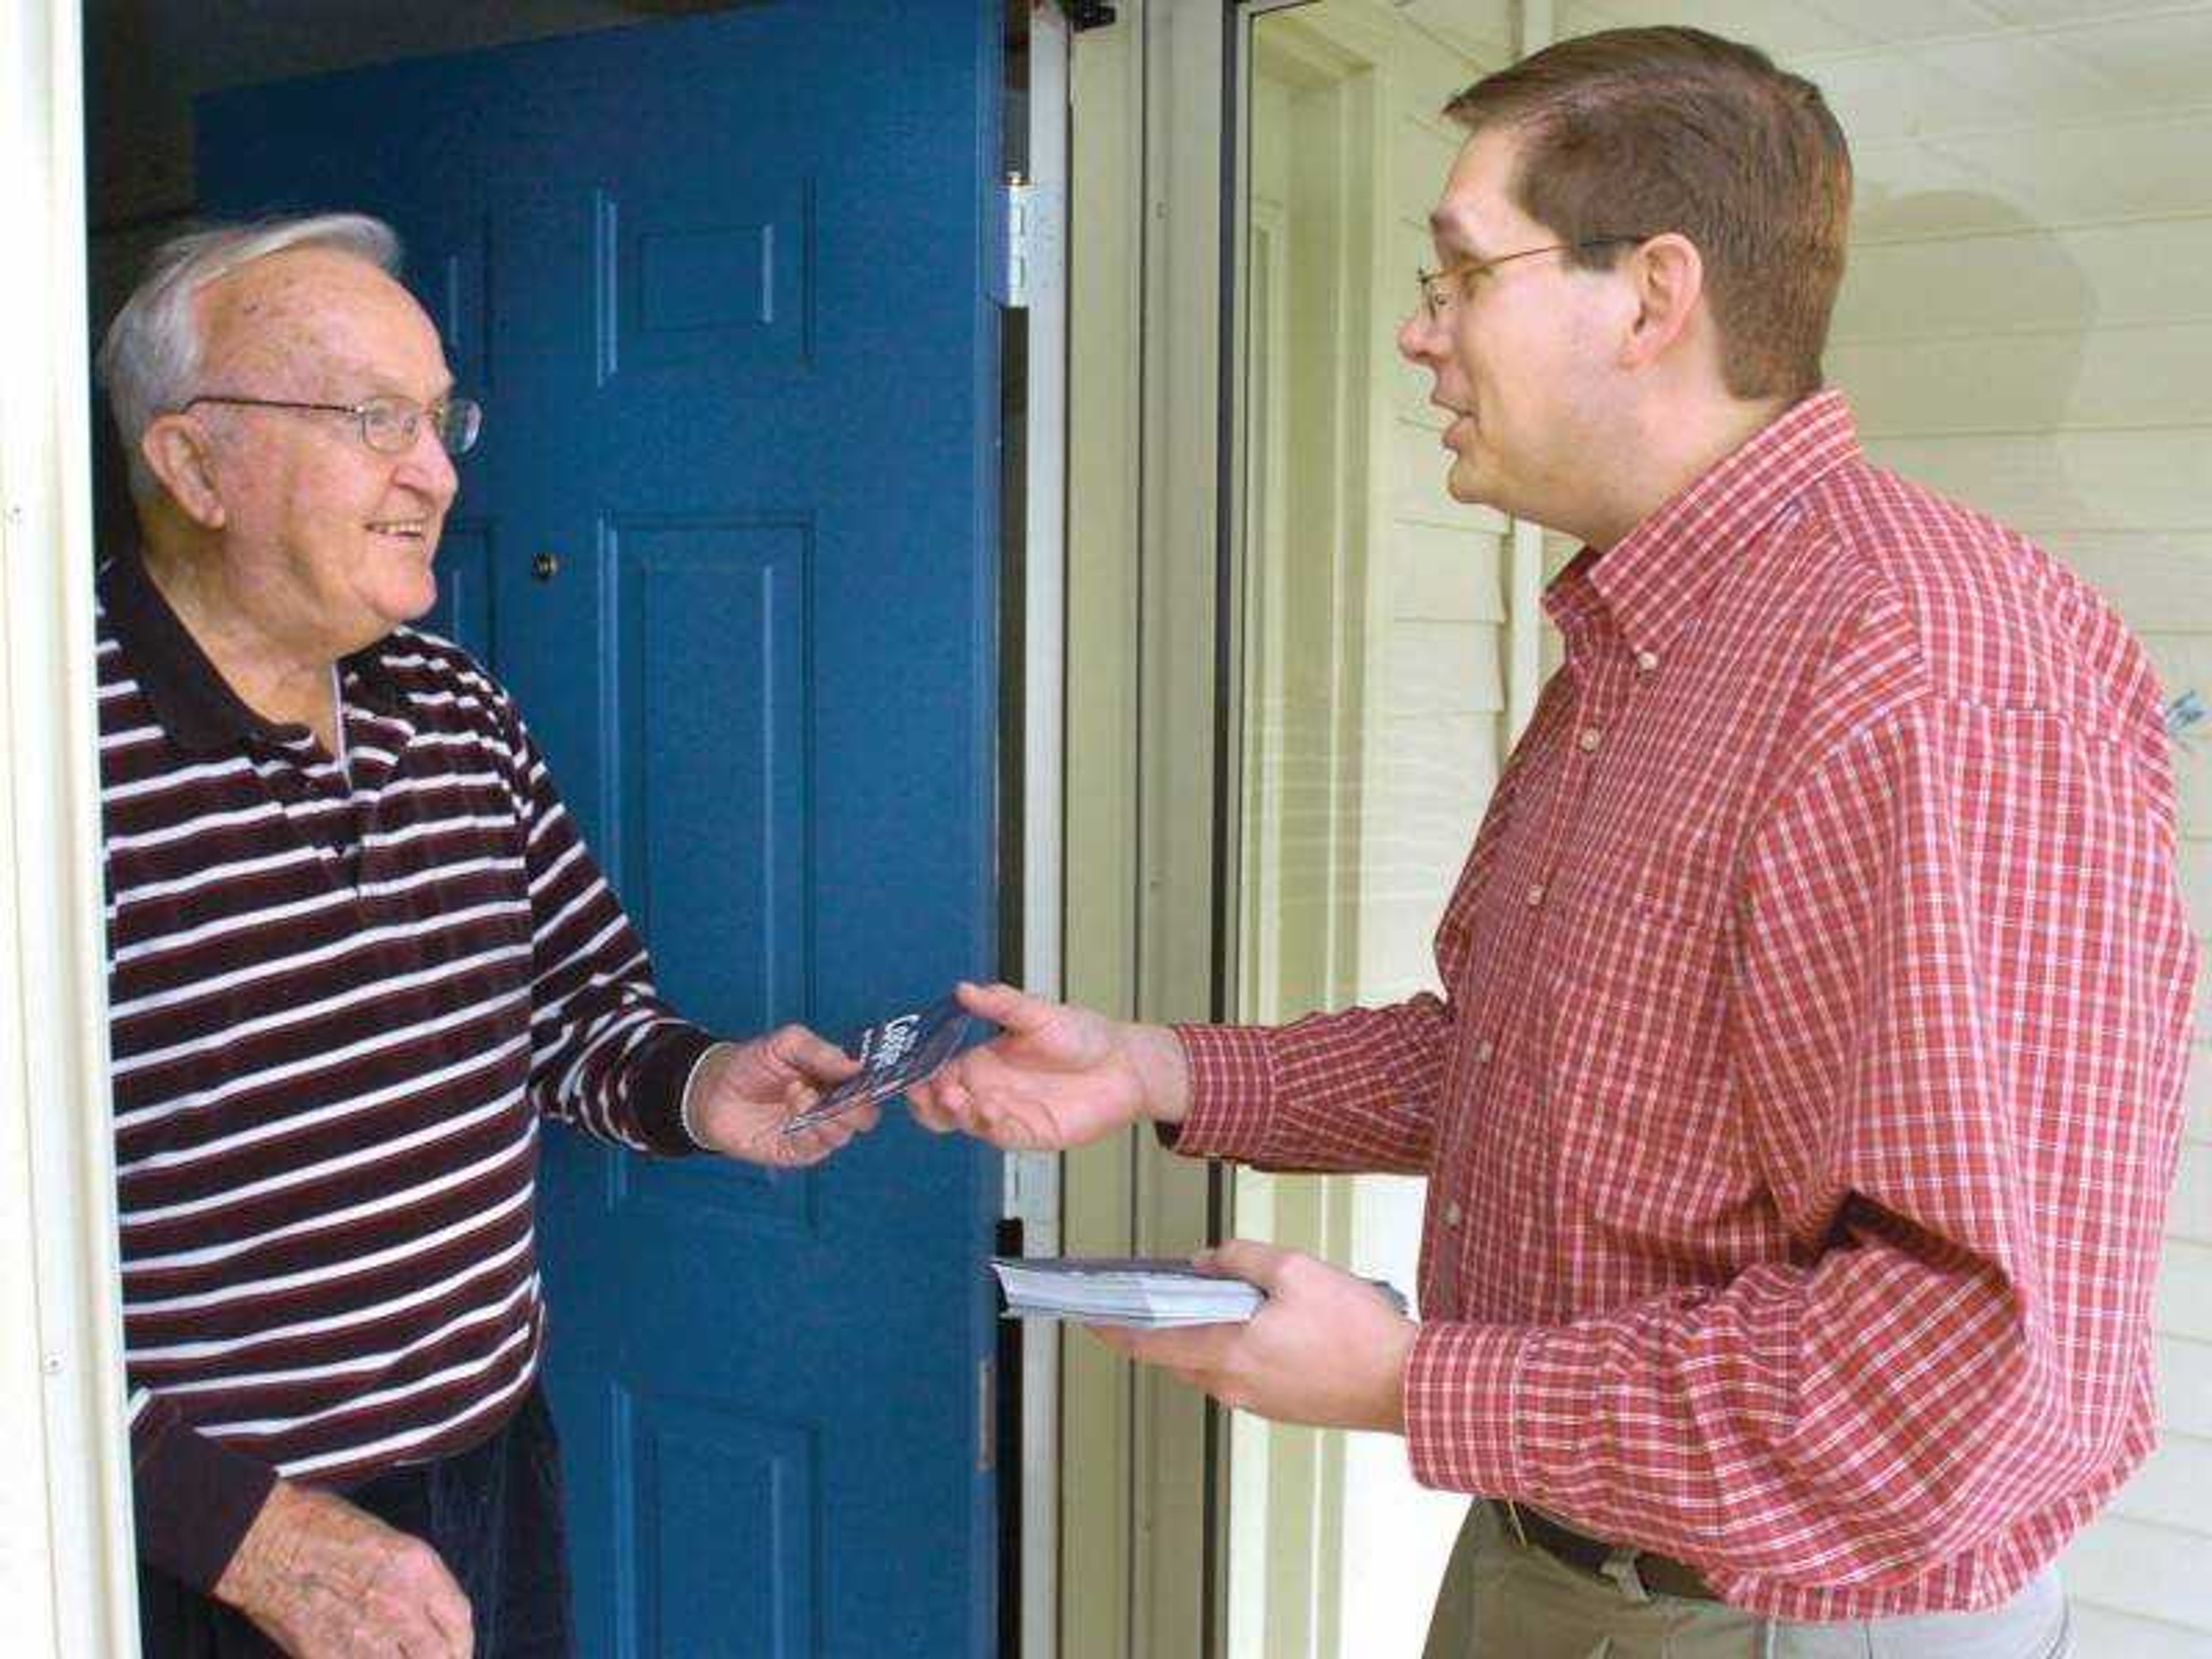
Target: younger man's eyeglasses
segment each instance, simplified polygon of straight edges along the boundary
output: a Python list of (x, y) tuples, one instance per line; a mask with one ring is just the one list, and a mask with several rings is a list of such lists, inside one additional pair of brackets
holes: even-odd
[(1438, 270), (1417, 270), (1423, 307), (1430, 322), (1440, 322), (1468, 294), (1474, 279), (1504, 264), (1546, 253), (1581, 251), (1599, 246), (1637, 244), (1650, 239), (1644, 236), (1610, 234), (1525, 249), (1486, 259), (1473, 258), (1455, 262)]

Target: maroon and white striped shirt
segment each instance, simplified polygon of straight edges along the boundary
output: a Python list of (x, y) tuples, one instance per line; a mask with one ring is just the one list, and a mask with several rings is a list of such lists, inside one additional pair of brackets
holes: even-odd
[(1823, 393), (1789, 411), (1601, 557), (1584, 550), (1547, 595), (1567, 651), (1497, 790), (1436, 940), (1444, 995), (1263, 1029), (1186, 1030), (1196, 1094), (1179, 1146), (1283, 1167), (1427, 1173), (1422, 1312), (1404, 1391), (1413, 1471), (1426, 1485), (1526, 1500), (1603, 1537), (1695, 1563), (1732, 1602), (1791, 1620), (1850, 1619), (1990, 1605), (2016, 1589), (2114, 1491), (2154, 1443), (2149, 1298), (2177, 1150), (2196, 949), (2175, 880), (2175, 809), (2158, 690), (2136, 642), (2081, 582), (2014, 533), (1869, 465), (1840, 397)]
[(544, 761), (507, 694), (454, 646), (406, 629), (340, 664), (344, 757), (331, 757), (303, 727), (271, 726), (238, 701), (131, 556), (100, 571), (99, 665), (115, 1134), (131, 1434), (142, 1555), (194, 1585), (212, 1585), (277, 1474), (337, 1486), (472, 1445), (495, 1430), (535, 1377), (543, 1333), (532, 1210), (541, 1113), (628, 1146), (683, 1153), (682, 1089), (708, 1038), (656, 997), (646, 952), (559, 800)]

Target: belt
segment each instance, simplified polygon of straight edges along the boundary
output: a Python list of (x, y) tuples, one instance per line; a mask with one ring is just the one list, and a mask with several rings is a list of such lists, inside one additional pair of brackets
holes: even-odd
[(1614, 1546), (1570, 1528), (1534, 1508), (1498, 1498), (1488, 1500), (1509, 1533), (1524, 1546), (1538, 1548), (1571, 1567), (1613, 1581), (1631, 1600), (1644, 1601), (1654, 1593), (1689, 1599), (1716, 1601), (1723, 1599), (1696, 1569), (1664, 1555)]

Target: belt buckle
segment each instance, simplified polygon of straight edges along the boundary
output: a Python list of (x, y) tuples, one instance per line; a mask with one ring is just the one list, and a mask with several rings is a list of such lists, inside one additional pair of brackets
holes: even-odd
[(1614, 1582), (1625, 1599), (1636, 1603), (1648, 1603), (1652, 1598), (1638, 1570), (1637, 1562), (1640, 1551), (1626, 1548), (1614, 1548), (1600, 1565), (1600, 1572)]

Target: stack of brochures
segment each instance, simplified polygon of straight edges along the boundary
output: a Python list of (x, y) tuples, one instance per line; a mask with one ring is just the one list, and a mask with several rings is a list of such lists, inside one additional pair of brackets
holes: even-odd
[[(1183, 1260), (1131, 1258), (996, 1258), (991, 1262), (1005, 1294), (1007, 1316), (1025, 1319), (1062, 1319), (1089, 1324), (1157, 1328), (1249, 1321), (1266, 1299), (1259, 1287), (1240, 1279), (1204, 1273)], [(1403, 1313), (1406, 1300), (1395, 1288), (1377, 1281), (1377, 1286)]]

